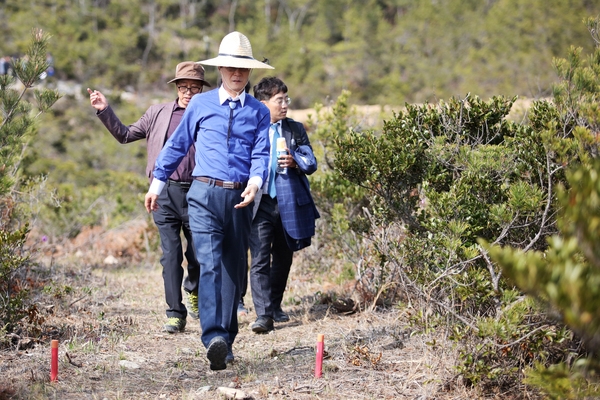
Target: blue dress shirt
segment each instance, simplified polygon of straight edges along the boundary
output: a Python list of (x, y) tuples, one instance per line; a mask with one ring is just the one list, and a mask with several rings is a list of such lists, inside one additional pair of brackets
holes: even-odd
[(196, 164), (192, 176), (203, 176), (224, 181), (255, 183), (260, 188), (267, 177), (270, 158), (269, 130), (270, 124), (270, 113), (268, 108), (253, 97), (242, 93), (237, 99), (235, 107), (230, 107), (231, 98), (222, 86), (218, 89), (196, 95), (190, 100), (179, 126), (168, 140), (158, 156), (153, 174), (154, 178), (149, 191), (159, 195), (165, 183), (192, 145), (196, 147), (195, 160)]

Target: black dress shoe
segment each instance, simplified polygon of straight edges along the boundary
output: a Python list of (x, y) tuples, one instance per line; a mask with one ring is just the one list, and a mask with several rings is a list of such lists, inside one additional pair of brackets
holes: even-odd
[(270, 331), (274, 329), (273, 324), (273, 319), (269, 317), (263, 316), (261, 316), (257, 318), (257, 319), (251, 326), (252, 331), (256, 333), (265, 333)]
[(280, 308), (279, 309), (274, 311), (273, 314), (273, 320), (276, 322), (288, 322), (290, 319), (289, 315), (286, 313)]
[(222, 370), (226, 369), (226, 361), (228, 353), (228, 346), (226, 341), (222, 336), (217, 336), (212, 339), (209, 343), (207, 350), (207, 357), (210, 362), (210, 370)]
[(233, 354), (232, 350), (228, 350), (228, 352), (225, 360), (226, 364), (228, 364), (233, 363), (235, 359)]

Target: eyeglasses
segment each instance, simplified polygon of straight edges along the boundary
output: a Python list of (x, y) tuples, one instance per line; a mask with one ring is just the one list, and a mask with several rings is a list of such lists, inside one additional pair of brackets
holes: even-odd
[(250, 71), (250, 68), (246, 68), (230, 67), (223, 67), (226, 71), (230, 73), (234, 73), (237, 71), (239, 71), (241, 73), (245, 73)]
[(188, 89), (192, 94), (196, 94), (202, 92), (203, 87), (191, 86), (192, 87), (182, 86), (177, 86), (179, 92), (183, 94), (187, 93)]
[(291, 104), (292, 99), (291, 98), (286, 96), (287, 97), (275, 99), (271, 99), (268, 101), (271, 101), (281, 106), (285, 103), (288, 105)]

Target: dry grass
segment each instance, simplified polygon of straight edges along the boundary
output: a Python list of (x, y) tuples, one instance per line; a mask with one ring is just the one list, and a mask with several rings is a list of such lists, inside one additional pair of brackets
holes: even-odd
[[(293, 269), (285, 307), (291, 314), (291, 322), (276, 325), (275, 331), (266, 335), (256, 335), (250, 331), (249, 324), (255, 317), (252, 311), (241, 323), (240, 332), (234, 346), (236, 361), (224, 371), (210, 372), (201, 341), (198, 322), (190, 319), (184, 334), (169, 335), (161, 330), (165, 319), (161, 271), (157, 264), (127, 261), (115, 266), (100, 266), (107, 249), (99, 242), (94, 244), (92, 254), (79, 254), (79, 258), (66, 253), (63, 259), (53, 259), (53, 279), (47, 282), (46, 294), (38, 305), (45, 319), (42, 340), (22, 338), (11, 348), (0, 352), (0, 398), (47, 399), (223, 399), (218, 387), (236, 387), (249, 398), (260, 399), (453, 399), (478, 398), (478, 394), (463, 387), (453, 369), (457, 355), (454, 345), (440, 332), (423, 333), (414, 331), (410, 324), (408, 310), (365, 311), (351, 314), (338, 313), (330, 304), (321, 304), (320, 296), (325, 290), (342, 292), (343, 288), (317, 279), (302, 268), (302, 258), (300, 253)], [(316, 337), (321, 333), (325, 335), (326, 358), (321, 379), (314, 378)], [(50, 357), (50, 341), (59, 338), (59, 382), (49, 383)], [(99, 258), (96, 264), (88, 264), (96, 254)], [(85, 266), (76, 261), (86, 259)]]

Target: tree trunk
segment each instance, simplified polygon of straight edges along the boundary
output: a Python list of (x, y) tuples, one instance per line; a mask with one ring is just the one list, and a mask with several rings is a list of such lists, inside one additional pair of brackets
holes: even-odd
[(232, 0), (230, 8), (229, 17), (229, 32), (233, 32), (235, 29), (235, 14), (238, 2), (238, 0)]

